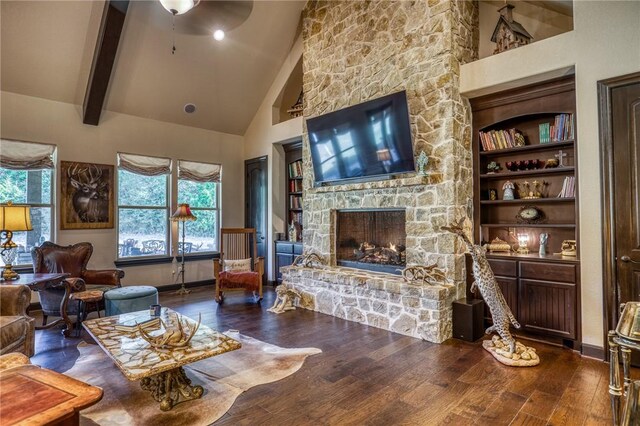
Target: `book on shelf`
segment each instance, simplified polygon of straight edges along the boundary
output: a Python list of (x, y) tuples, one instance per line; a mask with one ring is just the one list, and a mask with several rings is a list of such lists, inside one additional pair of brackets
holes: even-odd
[(150, 329), (159, 328), (161, 323), (159, 317), (151, 316), (147, 310), (142, 313), (124, 314), (120, 315), (119, 321), (114, 326), (115, 329), (119, 331), (130, 332), (136, 331), (139, 324), (144, 329)]
[(289, 177), (292, 178), (297, 178), (302, 177), (302, 171), (303, 169), (302, 164), (302, 160), (297, 160), (297, 161), (290, 163), (288, 166)]
[(303, 221), (303, 216), (302, 212), (290, 212), (289, 223), (294, 222), (302, 225)]
[(541, 123), (539, 126), (539, 140), (541, 144), (545, 144), (550, 142), (550, 123)]
[(554, 123), (550, 128), (551, 141), (555, 142), (569, 140), (574, 140), (574, 114), (568, 114), (564, 113), (555, 116)]
[(289, 191), (292, 192), (302, 192), (302, 181), (300, 180), (290, 180), (289, 183)]
[(291, 195), (290, 198), (290, 208), (295, 209), (301, 209), (302, 207), (302, 196), (300, 195)]
[(479, 138), (484, 152), (485, 151), (489, 151), (513, 148), (518, 146), (516, 143), (517, 135), (521, 135), (521, 132), (514, 128), (511, 129), (501, 130), (479, 131)]
[(566, 176), (563, 182), (563, 185), (561, 190), (559, 194), (558, 193), (558, 198), (571, 198), (575, 197), (575, 177), (573, 176)]

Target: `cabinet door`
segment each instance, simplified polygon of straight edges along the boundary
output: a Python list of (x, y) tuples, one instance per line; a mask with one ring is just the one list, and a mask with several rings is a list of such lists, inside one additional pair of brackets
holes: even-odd
[(524, 330), (532, 332), (558, 336), (572, 339), (576, 339), (576, 286), (572, 284), (537, 280), (520, 279), (520, 316), (519, 320)]
[(280, 269), (282, 267), (291, 265), (293, 262), (293, 255), (289, 254), (276, 253), (276, 278), (280, 283), (282, 280), (282, 275)]

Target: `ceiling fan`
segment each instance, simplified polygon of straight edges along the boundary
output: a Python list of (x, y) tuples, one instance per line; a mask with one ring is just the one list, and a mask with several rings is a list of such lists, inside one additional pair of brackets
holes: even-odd
[(147, 2), (155, 4), (150, 9), (151, 19), (162, 26), (167, 26), (166, 13), (168, 12), (174, 15), (174, 28), (177, 33), (193, 35), (206, 35), (211, 36), (217, 29), (227, 32), (237, 27), (247, 20), (253, 8), (253, 0), (226, 1), (222, 0), (159, 0), (159, 2)]

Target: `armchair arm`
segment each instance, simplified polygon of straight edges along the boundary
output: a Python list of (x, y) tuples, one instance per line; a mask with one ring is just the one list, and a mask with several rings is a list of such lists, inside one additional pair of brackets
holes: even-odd
[(27, 316), (27, 309), (31, 300), (31, 290), (25, 285), (0, 285), (0, 316)]
[(264, 257), (258, 257), (257, 259), (255, 271), (258, 272), (260, 277), (262, 277), (264, 274)]
[(117, 269), (113, 269), (109, 270), (85, 270), (82, 275), (82, 277), (87, 283), (92, 284), (98, 284), (120, 286), (120, 281), (125, 275), (124, 271)]

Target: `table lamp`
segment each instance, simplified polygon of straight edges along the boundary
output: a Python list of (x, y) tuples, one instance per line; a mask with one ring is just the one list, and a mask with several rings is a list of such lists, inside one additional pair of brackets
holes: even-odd
[(178, 205), (178, 207), (171, 217), (171, 221), (183, 223), (182, 228), (182, 255), (180, 271), (179, 272), (181, 276), (181, 288), (175, 293), (183, 295), (191, 292), (185, 288), (185, 242), (185, 233), (186, 221), (195, 221), (197, 218), (192, 213), (190, 209), (189, 204), (183, 203)]
[(13, 232), (22, 231), (29, 231), (33, 229), (31, 224), (30, 211), (30, 206), (26, 205), (13, 205), (10, 201), (6, 204), (0, 205), (0, 239), (4, 240), (0, 245), (0, 256), (5, 264), (0, 279), (3, 280), (15, 280), (20, 277), (16, 272), (12, 270), (12, 264), (15, 260), (17, 256), (17, 244), (12, 241), (13, 236)]
[(517, 250), (517, 253), (522, 254), (528, 254), (529, 252), (528, 245), (529, 241), (529, 237), (528, 234), (518, 234), (517, 237), (519, 246)]

